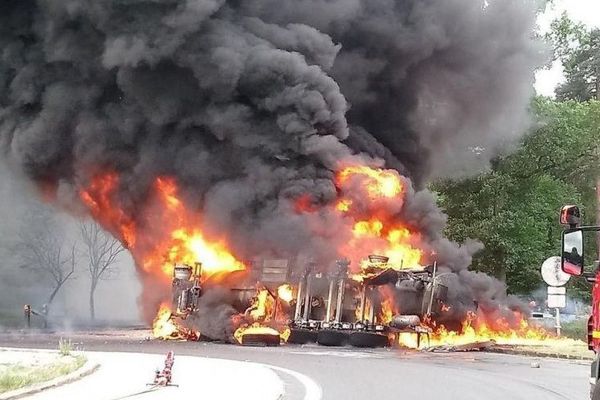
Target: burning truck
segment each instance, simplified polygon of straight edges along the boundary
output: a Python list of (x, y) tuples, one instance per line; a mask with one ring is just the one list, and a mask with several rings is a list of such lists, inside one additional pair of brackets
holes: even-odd
[[(423, 224), (430, 216), (415, 211), (411, 202), (417, 196), (408, 182), (395, 171), (351, 164), (335, 175), (336, 198), (326, 204), (318, 204), (304, 196), (292, 198), (286, 204), (285, 221), (310, 225), (302, 241), (287, 243), (287, 250), (271, 236), (261, 236), (261, 242), (252, 241), (253, 233), (239, 237), (216, 236), (201, 214), (188, 206), (194, 199), (184, 198), (175, 179), (161, 176), (155, 180), (146, 211), (136, 220), (116, 202), (120, 179), (116, 173), (103, 174), (93, 180), (79, 195), (95, 218), (117, 235), (132, 254), (142, 281), (141, 308), (147, 321), (153, 321), (154, 337), (217, 340), (245, 344), (278, 344), (282, 341), (301, 343), (313, 341), (326, 345), (381, 346), (398, 343), (418, 348), (426, 337), (432, 343), (478, 338), (503, 338), (544, 337), (545, 333), (527, 326), (525, 310), (507, 307), (505, 290), (492, 278), (460, 269), (464, 262), (454, 258), (463, 253)], [(239, 257), (248, 254), (259, 254), (256, 259)], [(274, 252), (267, 247), (268, 242), (277, 245)], [(252, 244), (244, 249), (235, 241)], [(475, 278), (485, 281), (470, 283)]]
[[(256, 273), (245, 276), (229, 289), (234, 293), (232, 304), (238, 313), (238, 327), (234, 334), (235, 342), (242, 344), (277, 345), (282, 341), (300, 344), (315, 342), (327, 346), (339, 346), (348, 344), (358, 347), (382, 347), (398, 343), (398, 334), (414, 334), (419, 345), (422, 336), (428, 337), (432, 331), (426, 323), (433, 320), (443, 310), (448, 288), (436, 280), (436, 264), (426, 267), (405, 269), (400, 266), (391, 265), (387, 256), (369, 255), (360, 274), (352, 274), (349, 268), (350, 262), (344, 259), (336, 261), (334, 267), (320, 269), (316, 263), (308, 262), (299, 276), (294, 276), (289, 260), (265, 260), (254, 264)], [(173, 271), (171, 313), (166, 314), (168, 319), (173, 320), (171, 334), (189, 339), (200, 339), (200, 334), (185, 328), (185, 321), (198, 311), (199, 301), (203, 293), (201, 282), (202, 266), (197, 262), (194, 267), (183, 264), (175, 265)]]

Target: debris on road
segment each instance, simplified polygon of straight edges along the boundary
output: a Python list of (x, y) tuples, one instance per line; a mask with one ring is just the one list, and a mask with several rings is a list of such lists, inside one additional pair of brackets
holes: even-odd
[(476, 342), (458, 345), (442, 345), (432, 346), (422, 349), (427, 352), (445, 353), (446, 352), (461, 352), (478, 351), (482, 351), (487, 350), (492, 347), (497, 343), (491, 339), (490, 341)]

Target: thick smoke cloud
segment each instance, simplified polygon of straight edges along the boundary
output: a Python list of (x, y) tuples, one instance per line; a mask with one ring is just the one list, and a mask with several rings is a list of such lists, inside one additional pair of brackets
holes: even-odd
[(143, 227), (144, 216), (140, 214), (155, 177), (165, 175), (175, 176), (188, 201), (204, 214), (208, 233), (228, 235), (237, 255), (306, 253), (323, 258), (347, 238), (339, 235), (341, 222), (326, 214), (294, 214), (292, 200), (307, 193), (315, 206), (335, 200), (334, 172), (339, 163), (354, 161), (396, 169), (411, 179), (417, 191), (411, 189), (401, 215), (409, 225), (422, 231), (428, 244), (439, 253), (440, 262), (456, 273), (468, 298), (488, 292), (477, 287), (474, 276), (466, 271), (473, 246), (458, 247), (441, 237), (445, 219), (429, 193), (420, 190), (429, 177), (459, 174), (484, 166), (496, 151), (525, 129), (534, 68), (541, 63), (539, 44), (532, 38), (536, 12), (533, 2), (522, 0), (230, 0), (75, 0), (56, 2), (5, 0), (0, 7), (0, 146), (5, 157), (46, 190), (56, 193), (62, 203), (71, 204), (78, 190), (100, 172), (112, 170), (120, 175), (119, 203)]

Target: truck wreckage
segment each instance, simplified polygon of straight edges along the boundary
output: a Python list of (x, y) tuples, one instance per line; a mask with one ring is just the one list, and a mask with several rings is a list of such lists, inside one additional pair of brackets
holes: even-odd
[[(435, 319), (444, 306), (448, 289), (439, 281), (436, 264), (425, 267), (405, 269), (390, 265), (387, 256), (370, 255), (361, 267), (361, 274), (351, 274), (348, 260), (338, 260), (332, 268), (322, 269), (315, 263), (310, 262), (303, 268), (292, 268), (289, 260), (264, 260), (254, 263), (253, 274), (245, 277), (243, 283), (230, 288), (235, 297), (235, 307), (241, 316), (248, 316), (249, 322), (241, 326), (234, 335), (237, 343), (245, 345), (279, 345), (281, 341), (299, 344), (314, 342), (326, 346), (386, 347), (398, 342), (398, 334), (415, 334), (418, 345), (424, 336), (427, 340), (431, 331), (426, 322)], [(203, 295), (202, 268), (200, 262), (193, 266), (183, 264), (175, 264), (172, 281), (172, 299), (170, 320), (182, 322), (198, 312), (199, 302)], [(199, 339), (200, 335), (187, 332), (186, 338)]]

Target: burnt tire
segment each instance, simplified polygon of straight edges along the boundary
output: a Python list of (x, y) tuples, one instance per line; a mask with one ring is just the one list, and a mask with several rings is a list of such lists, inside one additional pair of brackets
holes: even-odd
[(366, 348), (387, 347), (390, 345), (389, 338), (385, 335), (377, 333), (367, 332), (355, 332), (349, 335), (349, 342), (352, 346)]
[(302, 329), (291, 329), (289, 339), (288, 337), (287, 343), (298, 344), (315, 343), (317, 340), (317, 332), (312, 330)]
[(241, 344), (245, 346), (270, 347), (279, 346), (280, 342), (280, 336), (271, 334), (253, 334), (244, 334), (241, 339)]
[(333, 330), (322, 330), (318, 332), (317, 339), (317, 343), (324, 346), (344, 346), (348, 344), (349, 338), (349, 334), (345, 332), (341, 331)]

